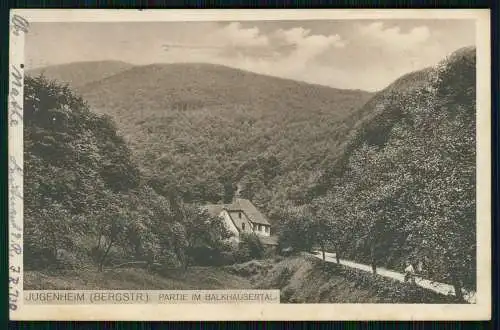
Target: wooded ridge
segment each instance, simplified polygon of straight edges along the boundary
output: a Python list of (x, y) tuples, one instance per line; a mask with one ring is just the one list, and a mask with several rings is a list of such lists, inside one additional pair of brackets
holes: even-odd
[[(328, 246), (346, 258), (397, 269), (407, 259), (423, 261), (430, 278), (474, 290), (476, 265), (475, 208), (475, 48), (465, 48), (454, 53), (435, 67), (408, 74), (375, 95), (357, 90), (342, 90), (266, 76), (211, 64), (163, 64), (133, 67), (122, 63), (91, 71), (92, 62), (37, 71), (25, 78), (25, 225), (26, 267), (38, 268), (50, 264), (97, 267), (143, 260), (181, 268), (208, 260), (214, 265), (242, 261), (261, 256), (263, 252), (249, 239), (247, 246), (235, 251), (223, 242), (228, 234), (219, 219), (203, 212), (198, 206), (207, 203), (228, 203), (237, 191), (266, 212), (280, 237), (280, 247), (293, 246), (296, 251), (309, 250), (315, 245)], [(70, 72), (75, 67), (93, 72), (75, 86), (77, 74)], [(58, 78), (71, 84), (67, 87), (49, 79)]]

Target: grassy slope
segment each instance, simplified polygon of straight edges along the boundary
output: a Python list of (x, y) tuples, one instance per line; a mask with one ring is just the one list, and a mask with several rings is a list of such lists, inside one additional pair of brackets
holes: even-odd
[(29, 271), (25, 273), (24, 285), (25, 289), (151, 289), (166, 290), (185, 289), (281, 289), (281, 302), (286, 303), (441, 303), (452, 302), (452, 298), (442, 296), (420, 288), (413, 288), (385, 278), (372, 276), (363, 272), (349, 269), (329, 263), (325, 264), (311, 256), (297, 256), (289, 258), (274, 260), (256, 260), (245, 263), (223, 267), (192, 267), (187, 272), (173, 271), (164, 276), (141, 269), (116, 269), (98, 273), (90, 271), (68, 271), (57, 274), (41, 271)]
[(251, 287), (250, 281), (242, 277), (230, 274), (222, 270), (216, 268), (200, 267), (191, 267), (187, 273), (177, 271), (173, 271), (167, 276), (161, 276), (156, 273), (149, 272), (144, 269), (136, 268), (128, 268), (108, 270), (101, 273), (93, 271), (64, 271), (57, 273), (46, 271), (26, 271), (24, 279), (24, 289), (79, 289), (96, 290), (100, 289), (131, 290), (149, 289), (153, 290), (198, 289), (243, 289)]
[(286, 259), (274, 265), (253, 261), (244, 265), (231, 266), (228, 270), (232, 273), (250, 276), (254, 288), (267, 289), (281, 289), (281, 302), (294, 303), (445, 303), (453, 302), (453, 297), (446, 297), (418, 287), (409, 286), (393, 280), (378, 276), (374, 277), (370, 274), (354, 269), (350, 269), (331, 263), (323, 263), (320, 259), (305, 255)]

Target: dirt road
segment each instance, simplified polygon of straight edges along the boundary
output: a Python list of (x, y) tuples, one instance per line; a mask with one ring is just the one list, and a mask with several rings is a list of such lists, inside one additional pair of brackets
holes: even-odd
[[(425, 288), (444, 295), (455, 295), (455, 291), (453, 286), (448, 284), (431, 281), (420, 277), (416, 277), (416, 284), (421, 287)], [(377, 274), (385, 277), (394, 279), (404, 283), (404, 274), (380, 267), (377, 267)], [(347, 267), (359, 269), (368, 272), (372, 272), (371, 266), (354, 262), (348, 260), (340, 259), (340, 264), (341, 264)], [(474, 292), (469, 292), (462, 289), (465, 300), (470, 303), (475, 303), (476, 297)], [(336, 257), (335, 253), (325, 252), (325, 261), (330, 262), (336, 263)], [(322, 254), (320, 251), (316, 251), (314, 256), (323, 259)]]

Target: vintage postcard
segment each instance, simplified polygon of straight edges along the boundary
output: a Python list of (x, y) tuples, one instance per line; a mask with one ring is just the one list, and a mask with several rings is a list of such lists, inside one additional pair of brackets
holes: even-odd
[(491, 302), (490, 213), (490, 11), (486, 10), (36, 10), (11, 10), (9, 113), (9, 307), (12, 320), (489, 320)]

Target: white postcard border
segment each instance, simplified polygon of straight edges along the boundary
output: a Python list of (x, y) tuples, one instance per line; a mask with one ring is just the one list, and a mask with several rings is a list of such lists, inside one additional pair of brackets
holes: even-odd
[[(490, 97), (490, 10), (427, 9), (422, 10), (227, 10), (83, 10), (11, 9), (9, 100), (9, 254), (9, 290), (11, 307), (10, 316), (12, 320), (483, 320), (491, 318), (491, 210)], [(22, 198), (23, 130), (22, 119), (16, 111), (16, 102), (22, 106), (23, 95), (22, 87), (15, 91), (15, 69), (22, 69), (24, 58), (24, 31), (22, 17), (29, 22), (59, 22), (206, 21), (283, 20), (354, 19), (474, 19), (477, 23), (476, 37), (477, 60), (477, 252), (477, 300), (475, 304), (454, 305), (436, 304), (275, 304), (263, 305), (259, 304), (191, 305), (182, 304), (160, 305), (31, 305), (23, 304), (22, 267), (22, 253), (17, 253), (17, 244), (22, 247), (22, 221), (23, 207)]]

